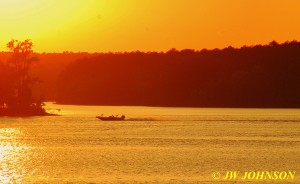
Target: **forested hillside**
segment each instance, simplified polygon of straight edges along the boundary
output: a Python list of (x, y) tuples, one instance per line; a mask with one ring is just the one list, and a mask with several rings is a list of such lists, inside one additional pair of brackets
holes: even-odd
[(279, 44), (274, 41), (267, 45), (262, 46), (244, 47), (237, 49), (230, 47), (222, 49), (194, 51), (189, 49), (180, 51), (173, 49), (165, 53), (158, 53), (154, 52), (144, 53), (140, 52), (100, 54), (94, 57), (84, 58), (70, 64), (63, 71), (57, 81), (57, 94), (56, 99), (58, 103), (77, 104), (120, 105), (170, 106), (224, 107), (300, 107), (300, 43), (295, 41)]

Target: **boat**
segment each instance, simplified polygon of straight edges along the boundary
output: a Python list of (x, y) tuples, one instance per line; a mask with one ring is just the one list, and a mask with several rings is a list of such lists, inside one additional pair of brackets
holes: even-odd
[(125, 120), (125, 116), (123, 115), (119, 117), (117, 116), (113, 116), (113, 115), (105, 117), (106, 116), (100, 115), (102, 116), (97, 116), (95, 117), (103, 121), (121, 121)]

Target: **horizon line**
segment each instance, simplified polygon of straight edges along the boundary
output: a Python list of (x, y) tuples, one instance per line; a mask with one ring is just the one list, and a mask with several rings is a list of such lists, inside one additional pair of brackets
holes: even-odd
[[(134, 53), (166, 53), (173, 50), (175, 51), (179, 51), (180, 52), (186, 50), (191, 50), (197, 52), (205, 51), (222, 50), (229, 48), (235, 49), (248, 48), (252, 48), (258, 46), (267, 46), (271, 44), (272, 43), (276, 43), (274, 44), (280, 45), (292, 43), (294, 42), (299, 43), (300, 41), (299, 41), (295, 39), (293, 40), (287, 40), (283, 42), (279, 42), (275, 40), (273, 40), (267, 43), (261, 44), (263, 43), (260, 43), (252, 45), (246, 45), (235, 47), (231, 45), (221, 48), (215, 47), (217, 48), (206, 48), (198, 49), (190, 48), (178, 49), (173, 47), (168, 50), (164, 51), (142, 51), (138, 50), (124, 51), (106, 51), (102, 52), (98, 51), (93, 52), (85, 51), (71, 51), (65, 50), (67, 51), (51, 52), (45, 52), (47, 51), (41, 52), (33, 52), (33, 54), (115, 54)], [(0, 53), (10, 53), (10, 51), (0, 51)]]

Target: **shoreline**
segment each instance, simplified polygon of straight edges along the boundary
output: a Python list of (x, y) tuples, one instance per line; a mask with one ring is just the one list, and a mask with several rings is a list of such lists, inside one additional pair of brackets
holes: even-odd
[(144, 105), (125, 104), (118, 104), (120, 105), (112, 104), (103, 104), (85, 103), (68, 103), (52, 102), (48, 102), (58, 105), (67, 105), (86, 106), (106, 106), (119, 107), (123, 106), (134, 107), (134, 106), (141, 107), (155, 107), (178, 108), (226, 108), (233, 109), (237, 108), (248, 109), (300, 109), (300, 106), (201, 106), (175, 105), (150, 105), (142, 104)]

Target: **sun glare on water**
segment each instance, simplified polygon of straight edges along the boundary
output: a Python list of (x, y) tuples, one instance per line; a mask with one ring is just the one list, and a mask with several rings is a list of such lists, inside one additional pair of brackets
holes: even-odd
[(31, 160), (30, 159), (28, 153), (28, 151), (32, 148), (25, 144), (21, 142), (20, 143), (19, 137), (22, 136), (22, 131), (16, 128), (3, 128), (1, 129), (0, 130), (0, 140), (1, 138), (0, 147), (0, 166), (1, 164), (0, 173), (0, 183), (23, 183), (25, 176), (26, 178), (27, 170), (28, 167), (27, 162)]

